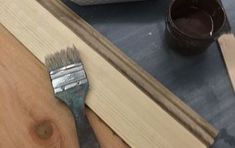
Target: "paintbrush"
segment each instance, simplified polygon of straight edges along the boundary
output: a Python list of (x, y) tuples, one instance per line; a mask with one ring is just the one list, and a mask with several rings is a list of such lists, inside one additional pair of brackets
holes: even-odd
[(79, 53), (75, 46), (67, 48), (66, 50), (62, 50), (54, 54), (46, 56), (45, 61), (46, 65), (48, 68), (52, 82), (53, 89), (56, 97), (67, 105), (70, 109), (75, 117), (77, 133), (79, 140), (80, 148), (99, 148), (99, 145), (97, 141), (96, 137), (92, 128), (90, 125), (85, 113), (85, 98), (87, 94), (89, 85), (83, 65), (80, 59)]

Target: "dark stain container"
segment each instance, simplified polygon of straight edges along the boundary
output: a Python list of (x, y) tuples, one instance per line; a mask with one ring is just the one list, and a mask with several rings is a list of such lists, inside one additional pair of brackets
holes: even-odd
[(226, 20), (226, 16), (223, 7), (215, 0), (173, 0), (170, 5), (166, 20), (166, 32), (167, 38), (171, 47), (184, 54), (189, 55), (200, 53), (206, 50), (211, 44), (215, 40), (220, 36), (223, 30)]

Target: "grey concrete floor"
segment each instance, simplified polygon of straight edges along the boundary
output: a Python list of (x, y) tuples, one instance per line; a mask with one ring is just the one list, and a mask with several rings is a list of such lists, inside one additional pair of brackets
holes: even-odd
[[(221, 130), (221, 134), (218, 138), (218, 140), (212, 148), (235, 148), (235, 96), (219, 49), (216, 42), (212, 44), (208, 50), (202, 54), (190, 57), (181, 56), (168, 47), (164, 37), (165, 21), (165, 17), (170, 0), (149, 0), (142, 2), (127, 3), (123, 4), (81, 7), (66, 0), (64, 2), (94, 27), (109, 39), (127, 54), (131, 58), (178, 96), (217, 128)], [(226, 10), (232, 30), (235, 33), (235, 0), (223, 0), (223, 4)]]

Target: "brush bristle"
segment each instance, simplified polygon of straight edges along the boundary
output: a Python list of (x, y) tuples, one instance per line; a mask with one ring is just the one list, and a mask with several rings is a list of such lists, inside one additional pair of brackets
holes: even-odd
[(67, 66), (73, 64), (82, 62), (80, 60), (80, 58), (79, 53), (76, 47), (75, 46), (71, 47), (73, 48), (69, 47), (66, 49), (62, 50), (59, 52), (57, 52), (51, 55), (46, 56), (45, 60), (45, 64), (48, 68), (50, 72), (51, 71)]

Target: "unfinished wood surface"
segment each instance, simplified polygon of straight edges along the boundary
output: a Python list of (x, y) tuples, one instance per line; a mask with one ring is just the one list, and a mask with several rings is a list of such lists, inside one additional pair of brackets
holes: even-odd
[(224, 58), (225, 63), (227, 68), (228, 73), (230, 77), (231, 82), (233, 86), (234, 91), (235, 89), (235, 38), (233, 34), (223, 34), (218, 40), (219, 45), (221, 49), (222, 54)]
[(88, 118), (93, 128), (94, 129), (99, 142), (102, 148), (129, 148), (129, 146), (119, 137), (102, 121), (98, 118), (94, 112), (89, 109), (88, 108), (86, 112), (88, 117)]
[[(55, 147), (58, 148), (78, 148), (76, 133), (73, 116), (67, 108), (54, 97), (46, 68), (21, 44), (4, 28), (0, 24), (0, 95), (1, 93), (0, 102), (0, 148), (17, 148), (15, 147), (23, 148), (47, 148)], [(92, 126), (94, 129), (102, 148), (127, 148), (129, 147), (106, 126), (91, 110), (87, 109), (87, 114)], [(37, 135), (36, 129), (42, 125), (43, 129), (50, 134), (44, 134), (43, 138)], [(54, 131), (50, 133), (50, 125), (51, 125)]]
[[(44, 57), (61, 49), (74, 44), (80, 51), (82, 60), (85, 66), (91, 87), (86, 102), (88, 106), (118, 134), (132, 147), (175, 148), (175, 147), (186, 148), (198, 148), (207, 147), (202, 142), (158, 105), (148, 96), (143, 91), (138, 88), (101, 56), (54, 17), (39, 4), (33, 0), (10, 0), (0, 0), (0, 22), (18, 39), (40, 60), (44, 63)], [(208, 139), (210, 143), (214, 139)], [(207, 139), (211, 137), (203, 137)]]
[[(71, 114), (66, 107), (56, 100), (53, 96), (49, 77), (43, 65), (32, 56), (22, 45), (17, 42), (5, 31), (0, 27), (0, 95), (1, 93), (0, 102), (0, 147), (13, 148), (17, 147), (22, 148), (59, 147), (63, 148), (68, 147), (74, 148), (78, 147), (74, 122)], [(40, 126), (44, 127), (47, 134), (40, 136), (42, 134), (37, 134), (37, 130)], [(42, 126), (46, 124), (48, 126)]]
[[(152, 98), (156, 102), (170, 114), (186, 127), (202, 141), (208, 145), (211, 144), (213, 138), (217, 136), (219, 130), (216, 129), (188, 106), (176, 96), (166, 88), (158, 81), (131, 60), (118, 48), (92, 27), (81, 18), (72, 11), (59, 0), (36, 0), (41, 4), (76, 34), (80, 37), (90, 46), (104, 58), (114, 66), (121, 72), (131, 81)], [(68, 1), (64, 0), (62, 1)]]

